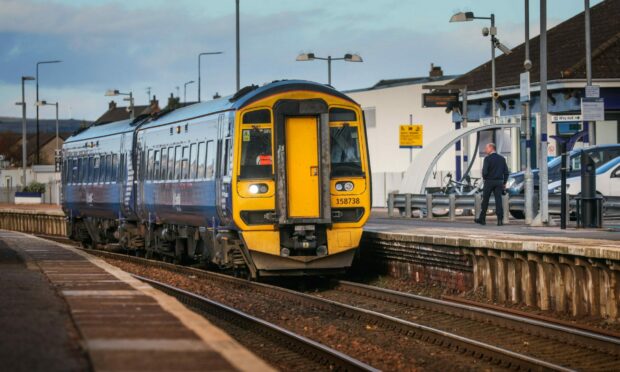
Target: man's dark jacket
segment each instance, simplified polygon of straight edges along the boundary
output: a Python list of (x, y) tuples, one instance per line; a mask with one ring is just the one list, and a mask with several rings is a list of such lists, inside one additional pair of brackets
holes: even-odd
[(485, 157), (483, 164), (482, 175), (484, 180), (502, 181), (504, 184), (507, 182), (509, 175), (509, 171), (506, 163), (506, 159), (502, 156), (496, 153), (493, 153)]

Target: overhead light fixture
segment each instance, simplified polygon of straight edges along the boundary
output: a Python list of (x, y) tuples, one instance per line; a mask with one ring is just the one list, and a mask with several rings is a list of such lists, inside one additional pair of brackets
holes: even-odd
[(472, 12), (459, 12), (455, 14), (450, 18), (450, 22), (461, 22), (472, 21), (476, 18), (474, 18), (474, 13)]
[(315, 54), (313, 53), (302, 53), (297, 56), (296, 61), (311, 61), (315, 59)]
[(363, 62), (363, 61), (362, 57), (358, 54), (345, 54), (344, 59), (345, 61), (352, 62)]

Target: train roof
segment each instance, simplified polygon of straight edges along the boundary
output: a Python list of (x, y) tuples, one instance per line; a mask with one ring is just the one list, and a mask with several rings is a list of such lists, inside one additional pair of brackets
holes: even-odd
[(281, 80), (260, 86), (249, 86), (242, 89), (234, 95), (224, 97), (209, 101), (196, 103), (191, 105), (176, 109), (151, 120), (146, 118), (142, 121), (124, 120), (91, 127), (67, 139), (66, 143), (101, 137), (133, 131), (137, 129), (144, 129), (170, 123), (188, 120), (221, 112), (240, 109), (256, 101), (272, 95), (294, 90), (307, 90), (330, 94), (357, 104), (349, 97), (330, 86), (309, 81), (301, 80)]
[(134, 131), (135, 127), (131, 125), (133, 120), (129, 119), (125, 120), (108, 123), (104, 125), (93, 125), (88, 128), (73, 135), (66, 140), (65, 143), (69, 143), (74, 142), (90, 139), (125, 133)]

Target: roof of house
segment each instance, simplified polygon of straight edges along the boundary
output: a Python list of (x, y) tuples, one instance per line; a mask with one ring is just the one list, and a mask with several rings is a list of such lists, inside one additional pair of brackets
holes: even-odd
[(439, 82), (447, 80), (451, 80), (456, 78), (460, 75), (445, 75), (443, 76), (426, 76), (414, 77), (391, 79), (383, 79), (378, 82), (372, 86), (367, 88), (356, 89), (343, 91), (345, 93), (351, 93), (358, 92), (381, 89), (402, 86), (411, 85), (426, 84), (435, 82)]
[[(127, 107), (111, 107), (94, 122), (94, 125), (99, 125), (122, 120), (130, 119), (130, 113)], [(137, 117), (138, 116), (151, 107), (148, 105), (136, 105), (134, 108)]]
[[(548, 80), (573, 79), (586, 79), (585, 62), (585, 18), (582, 12), (547, 31), (547, 52)], [(620, 17), (620, 0), (605, 0), (590, 9), (591, 27), (592, 74), (593, 79), (616, 78), (620, 77), (620, 28), (618, 24)], [(525, 42), (512, 50), (511, 55), (502, 55), (496, 58), (496, 87), (515, 86), (519, 84), (519, 73), (523, 71), (523, 62), (525, 58)], [(454, 80), (449, 84), (465, 84), (470, 92), (491, 89), (491, 62), (488, 61)], [(530, 39), (530, 59), (533, 65), (530, 71), (530, 82), (540, 82), (540, 69), (539, 36)]]

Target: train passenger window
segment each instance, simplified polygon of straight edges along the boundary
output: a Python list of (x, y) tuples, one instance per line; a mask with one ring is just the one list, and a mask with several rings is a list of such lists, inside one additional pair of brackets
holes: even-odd
[(119, 161), (119, 166), (118, 181), (121, 182), (124, 180), (126, 165), (125, 161), (126, 157), (125, 154), (121, 153)]
[(112, 169), (111, 176), (111, 182), (117, 182), (118, 180), (118, 168), (119, 170), (118, 161), (118, 156), (117, 154), (113, 154), (112, 156), (111, 169)]
[(331, 177), (354, 176), (363, 176), (359, 144), (359, 139), (357, 127), (346, 125), (330, 128), (331, 164)]
[(226, 138), (225, 143), (224, 150), (223, 154), (224, 154), (223, 158), (222, 167), (223, 171), (221, 175), (226, 176), (230, 175), (231, 162), (232, 154), (231, 155), (232, 142), (231, 138)]
[(83, 181), (80, 177), (80, 171), (82, 168), (82, 158), (78, 158), (77, 160), (76, 175), (75, 173), (76, 182), (78, 183), (82, 183)]
[(207, 142), (206, 151), (206, 179), (211, 179), (214, 177), (215, 167), (215, 156), (214, 141), (209, 141)]
[(155, 149), (154, 154), (153, 172), (152, 179), (155, 180), (159, 180), (160, 162), (160, 151)]
[(242, 179), (272, 178), (272, 142), (271, 129), (255, 127), (251, 129), (242, 129), (241, 160), (240, 172), (239, 177)]
[(84, 160), (87, 164), (87, 169), (86, 173), (82, 175), (83, 182), (86, 183), (91, 183), (92, 181), (92, 176), (94, 173), (94, 159), (91, 155), (91, 157), (84, 158)]
[(190, 152), (189, 156), (190, 166), (189, 178), (192, 179), (196, 179), (197, 177), (197, 145), (195, 144), (191, 144), (190, 147)]
[(173, 180), (174, 178), (174, 167), (175, 163), (174, 148), (169, 146), (168, 151), (168, 175), (167, 179), (169, 180)]
[(331, 108), (329, 111), (329, 120), (330, 122), (339, 121), (349, 121), (347, 122), (356, 121), (356, 118), (357, 119), (355, 111), (348, 109), (340, 108), (334, 107), (336, 108)]
[(79, 169), (77, 159), (73, 158), (75, 159), (72, 159), (72, 168), (71, 166), (72, 172), (72, 181), (73, 183), (77, 183), (78, 181), (78, 173)]
[(261, 109), (245, 113), (242, 120), (243, 124), (258, 124), (271, 123), (271, 115), (269, 109)]
[(175, 151), (175, 166), (174, 179), (179, 180), (181, 177), (181, 165), (182, 157), (181, 150), (181, 146), (176, 146)]
[(81, 162), (78, 176), (82, 183), (86, 183), (88, 179), (88, 173), (92, 171), (89, 167), (88, 162), (87, 163), (88, 158), (81, 158)]
[(161, 153), (161, 160), (160, 179), (164, 181), (167, 177), (168, 154), (168, 149), (166, 148), (162, 148)]
[(152, 180), (153, 164), (153, 150), (149, 150), (147, 151), (146, 162), (146, 166), (145, 171), (146, 169), (145, 176), (145, 180)]
[(91, 171), (93, 176), (92, 177), (92, 182), (95, 183), (97, 182), (99, 178), (100, 166), (100, 158), (97, 156), (96, 156), (92, 159), (94, 159), (94, 163), (92, 171)]
[(101, 159), (100, 171), (99, 180), (100, 183), (104, 183), (106, 181), (107, 175), (106, 177), (107, 169), (107, 157), (106, 155), (102, 155), (100, 159)]
[(182, 150), (182, 157), (181, 168), (182, 172), (181, 175), (181, 179), (188, 179), (189, 177), (189, 148), (188, 146), (184, 146)]
[(201, 142), (198, 144), (197, 163), (197, 174), (196, 178), (200, 179), (204, 179), (205, 177), (206, 154), (206, 146), (205, 142)]

